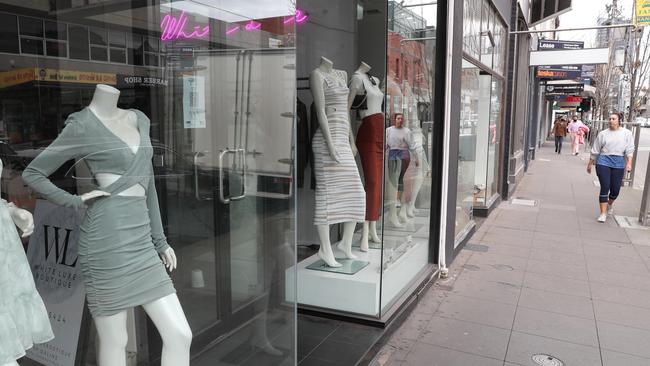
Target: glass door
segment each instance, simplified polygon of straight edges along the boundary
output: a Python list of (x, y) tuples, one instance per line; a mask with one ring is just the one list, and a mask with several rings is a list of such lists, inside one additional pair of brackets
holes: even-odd
[[(168, 233), (177, 250), (180, 270), (174, 274), (176, 287), (194, 334), (193, 365), (234, 364), (291, 364), (294, 357), (295, 311), (293, 301), (285, 298), (285, 286), (294, 286), (284, 281), (286, 269), (294, 265), (293, 135), (295, 100), (295, 49), (293, 45), (294, 11), (288, 0), (261, 0), (245, 2), (223, 0), (207, 2), (191, 1), (175, 1), (161, 5), (161, 25), (163, 29), (161, 46), (165, 51), (165, 71), (169, 84), (160, 127), (160, 163), (168, 169), (160, 193), (165, 204)], [(172, 24), (186, 24), (185, 32), (179, 32)]]

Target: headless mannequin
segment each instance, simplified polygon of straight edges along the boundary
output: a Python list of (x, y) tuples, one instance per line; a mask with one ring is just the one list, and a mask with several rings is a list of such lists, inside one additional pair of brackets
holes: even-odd
[[(415, 202), (424, 181), (424, 170), (428, 169), (424, 152), (424, 149), (422, 145), (423, 139), (422, 130), (419, 126), (418, 122), (415, 118), (415, 113), (411, 113), (407, 126), (411, 131), (416, 149), (412, 154), (416, 155), (414, 160), (421, 162), (421, 165), (410, 165), (406, 173), (404, 180), (405, 185), (410, 185), (410, 197), (406, 200), (406, 195), (402, 195), (401, 199), (402, 203), (399, 216), (402, 221), (415, 217)], [(415, 105), (414, 109), (418, 107)]]
[[(192, 333), (176, 294), (171, 294), (164, 297), (143, 305), (144, 310), (154, 323), (160, 333), (163, 340), (163, 347), (161, 361), (161, 366), (189, 366), (190, 348)], [(135, 117), (133, 112), (117, 108), (117, 102), (121, 91), (109, 86), (98, 84), (89, 107), (90, 111), (111, 131), (122, 140), (135, 152), (139, 149), (140, 136)], [(127, 324), (127, 311), (123, 310), (115, 315), (94, 317), (94, 320), (99, 340), (98, 366), (126, 366)], [(106, 187), (121, 177), (116, 174), (100, 173), (94, 177), (100, 187)], [(169, 248), (161, 256), (164, 264), (171, 271), (177, 267), (177, 261), (173, 249)], [(145, 196), (145, 189), (138, 184), (119, 193), (120, 196)], [(80, 196), (85, 201), (110, 194), (100, 190), (95, 190)]]
[[(381, 108), (383, 99), (383, 92), (378, 88), (379, 80), (373, 76), (375, 84), (369, 83), (364, 83), (364, 78), (371, 77), (367, 74), (371, 68), (367, 63), (362, 62), (351, 78), (350, 87), (350, 91), (348, 99), (348, 108), (350, 109), (356, 95), (363, 95), (364, 91), (367, 93), (367, 109), (358, 111), (362, 119), (368, 116), (379, 113), (383, 113)], [(362, 236), (360, 248), (363, 252), (368, 250), (368, 243), (369, 237), (373, 242), (377, 243), (381, 242), (378, 236), (376, 227), (377, 221), (365, 221), (363, 227)], [(365, 87), (369, 84), (370, 88)]]
[[(25, 238), (29, 236), (33, 233), (34, 227), (34, 223), (32, 214), (28, 211), (17, 207), (11, 203), (8, 204), (9, 213), (14, 223), (20, 230), (22, 232), (21, 237)], [(20, 366), (16, 361), (12, 361), (1, 365), (0, 366)], [(0, 160), (0, 177), (2, 172), (3, 166)]]
[[(321, 57), (321, 62), (319, 66), (310, 73), (310, 86), (318, 116), (319, 122), (319, 126), (329, 150), (331, 158), (338, 163), (339, 159), (335, 146), (332, 140), (325, 108), (324, 81), (324, 76), (335, 71), (333, 68), (333, 62), (324, 57)], [(341, 267), (340, 263), (336, 261), (331, 246), (329, 225), (317, 225), (317, 229), (319, 237), (321, 243), (318, 255), (329, 267)], [(356, 223), (354, 222), (344, 222), (343, 238), (338, 247), (345, 255), (348, 258), (355, 259), (356, 257), (352, 252), (352, 240)], [(353, 137), (350, 128), (350, 139), (352, 151), (356, 156), (356, 148), (353, 141)]]

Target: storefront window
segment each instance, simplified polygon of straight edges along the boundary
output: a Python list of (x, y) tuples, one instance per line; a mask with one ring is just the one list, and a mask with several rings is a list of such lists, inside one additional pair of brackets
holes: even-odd
[[(503, 69), (505, 60), (504, 31), (503, 22), (490, 2), (486, 0), (465, 0), (464, 4), (468, 9), (471, 25), (464, 30), (470, 33), (463, 36), (469, 41), (478, 35), (480, 39), (480, 54), (478, 58), (470, 41), (466, 42), (463, 47), (464, 55), (461, 85), (461, 100), (459, 148), (459, 164), (456, 225), (457, 246), (472, 226), (474, 209), (486, 210), (498, 195), (498, 177), (499, 134), (502, 117)], [(471, 17), (475, 8), (481, 9), (479, 18)]]
[(304, 0), (296, 5), (312, 18), (297, 29), (298, 49), (297, 70), (298, 82), (298, 161), (297, 186), (298, 208), (298, 270), (297, 302), (306, 308), (374, 319), (381, 318), (429, 266), (429, 232), (431, 177), (430, 173), (432, 112), (436, 5), (414, 6), (392, 1), (376, 0), (359, 3), (343, 0), (324, 3)]
[[(218, 1), (151, 1), (104, 5), (104, 1), (59, 1), (23, 2), (0, 0), (0, 28), (4, 29), (0, 49), (0, 130), (1, 198), (32, 213), (36, 231), (23, 243), (13, 235), (10, 250), (29, 261), (18, 275), (0, 260), (0, 277), (35, 284), (39, 293), (29, 292), (30, 303), (10, 303), (9, 309), (21, 315), (24, 306), (39, 312), (36, 321), (51, 325), (53, 334), (6, 334), (5, 323), (0, 331), (1, 340), (35, 337), (37, 344), (18, 361), (20, 365), (116, 365), (128, 358), (130, 364), (214, 365), (295, 365), (296, 317), (295, 298), (289, 295), (296, 282), (287, 282), (287, 275), (295, 271), (294, 123), (296, 88), (296, 29), (303, 21), (290, 0)], [(3, 299), (24, 298), (12, 288), (0, 288)], [(6, 344), (0, 344), (0, 365), (14, 360), (4, 360)], [(1, 221), (0, 230), (14, 230), (15, 224)], [(170, 274), (162, 262), (178, 264)], [(3, 200), (0, 204), (1, 220), (8, 207)], [(11, 357), (21, 351), (10, 348)]]

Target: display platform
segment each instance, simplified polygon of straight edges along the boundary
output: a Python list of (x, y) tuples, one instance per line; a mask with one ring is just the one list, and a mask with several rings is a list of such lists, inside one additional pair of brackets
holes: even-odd
[(307, 269), (321, 271), (344, 274), (351, 275), (355, 274), (370, 264), (370, 262), (344, 258), (336, 258), (337, 262), (338, 262), (343, 266), (339, 267), (331, 267), (326, 264), (323, 260), (319, 260), (306, 267)]
[[(358, 261), (366, 261), (370, 264), (352, 275), (307, 269), (321, 259), (315, 254), (284, 271), (286, 283), (292, 283), (297, 275), (297, 286), (287, 286), (285, 293), (287, 301), (293, 301), (297, 299), (298, 304), (328, 309), (372, 316), (378, 316), (381, 307), (392, 302), (427, 264), (428, 258), (428, 241), (415, 238), (410, 248), (392, 263), (382, 274), (381, 270), (382, 250), (371, 250), (367, 252), (361, 252), (355, 248), (354, 252)], [(333, 245), (335, 257), (343, 257), (343, 253)]]

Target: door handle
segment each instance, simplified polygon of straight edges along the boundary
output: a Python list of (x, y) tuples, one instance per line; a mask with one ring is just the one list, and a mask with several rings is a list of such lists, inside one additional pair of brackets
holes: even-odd
[[(247, 171), (246, 167), (247, 165), (245, 160), (246, 158), (245, 149), (231, 149), (227, 148), (221, 152), (219, 156), (219, 196), (221, 203), (228, 204), (232, 201), (240, 200), (246, 197), (246, 181)], [(234, 154), (236, 158), (238, 153), (240, 153), (242, 157), (239, 158), (244, 160), (240, 163), (242, 163), (242, 174), (241, 172), (242, 180), (242, 188), (241, 192), (238, 196), (230, 197), (225, 198), (224, 191), (223, 181), (224, 175), (223, 163), (224, 157), (228, 154)]]

